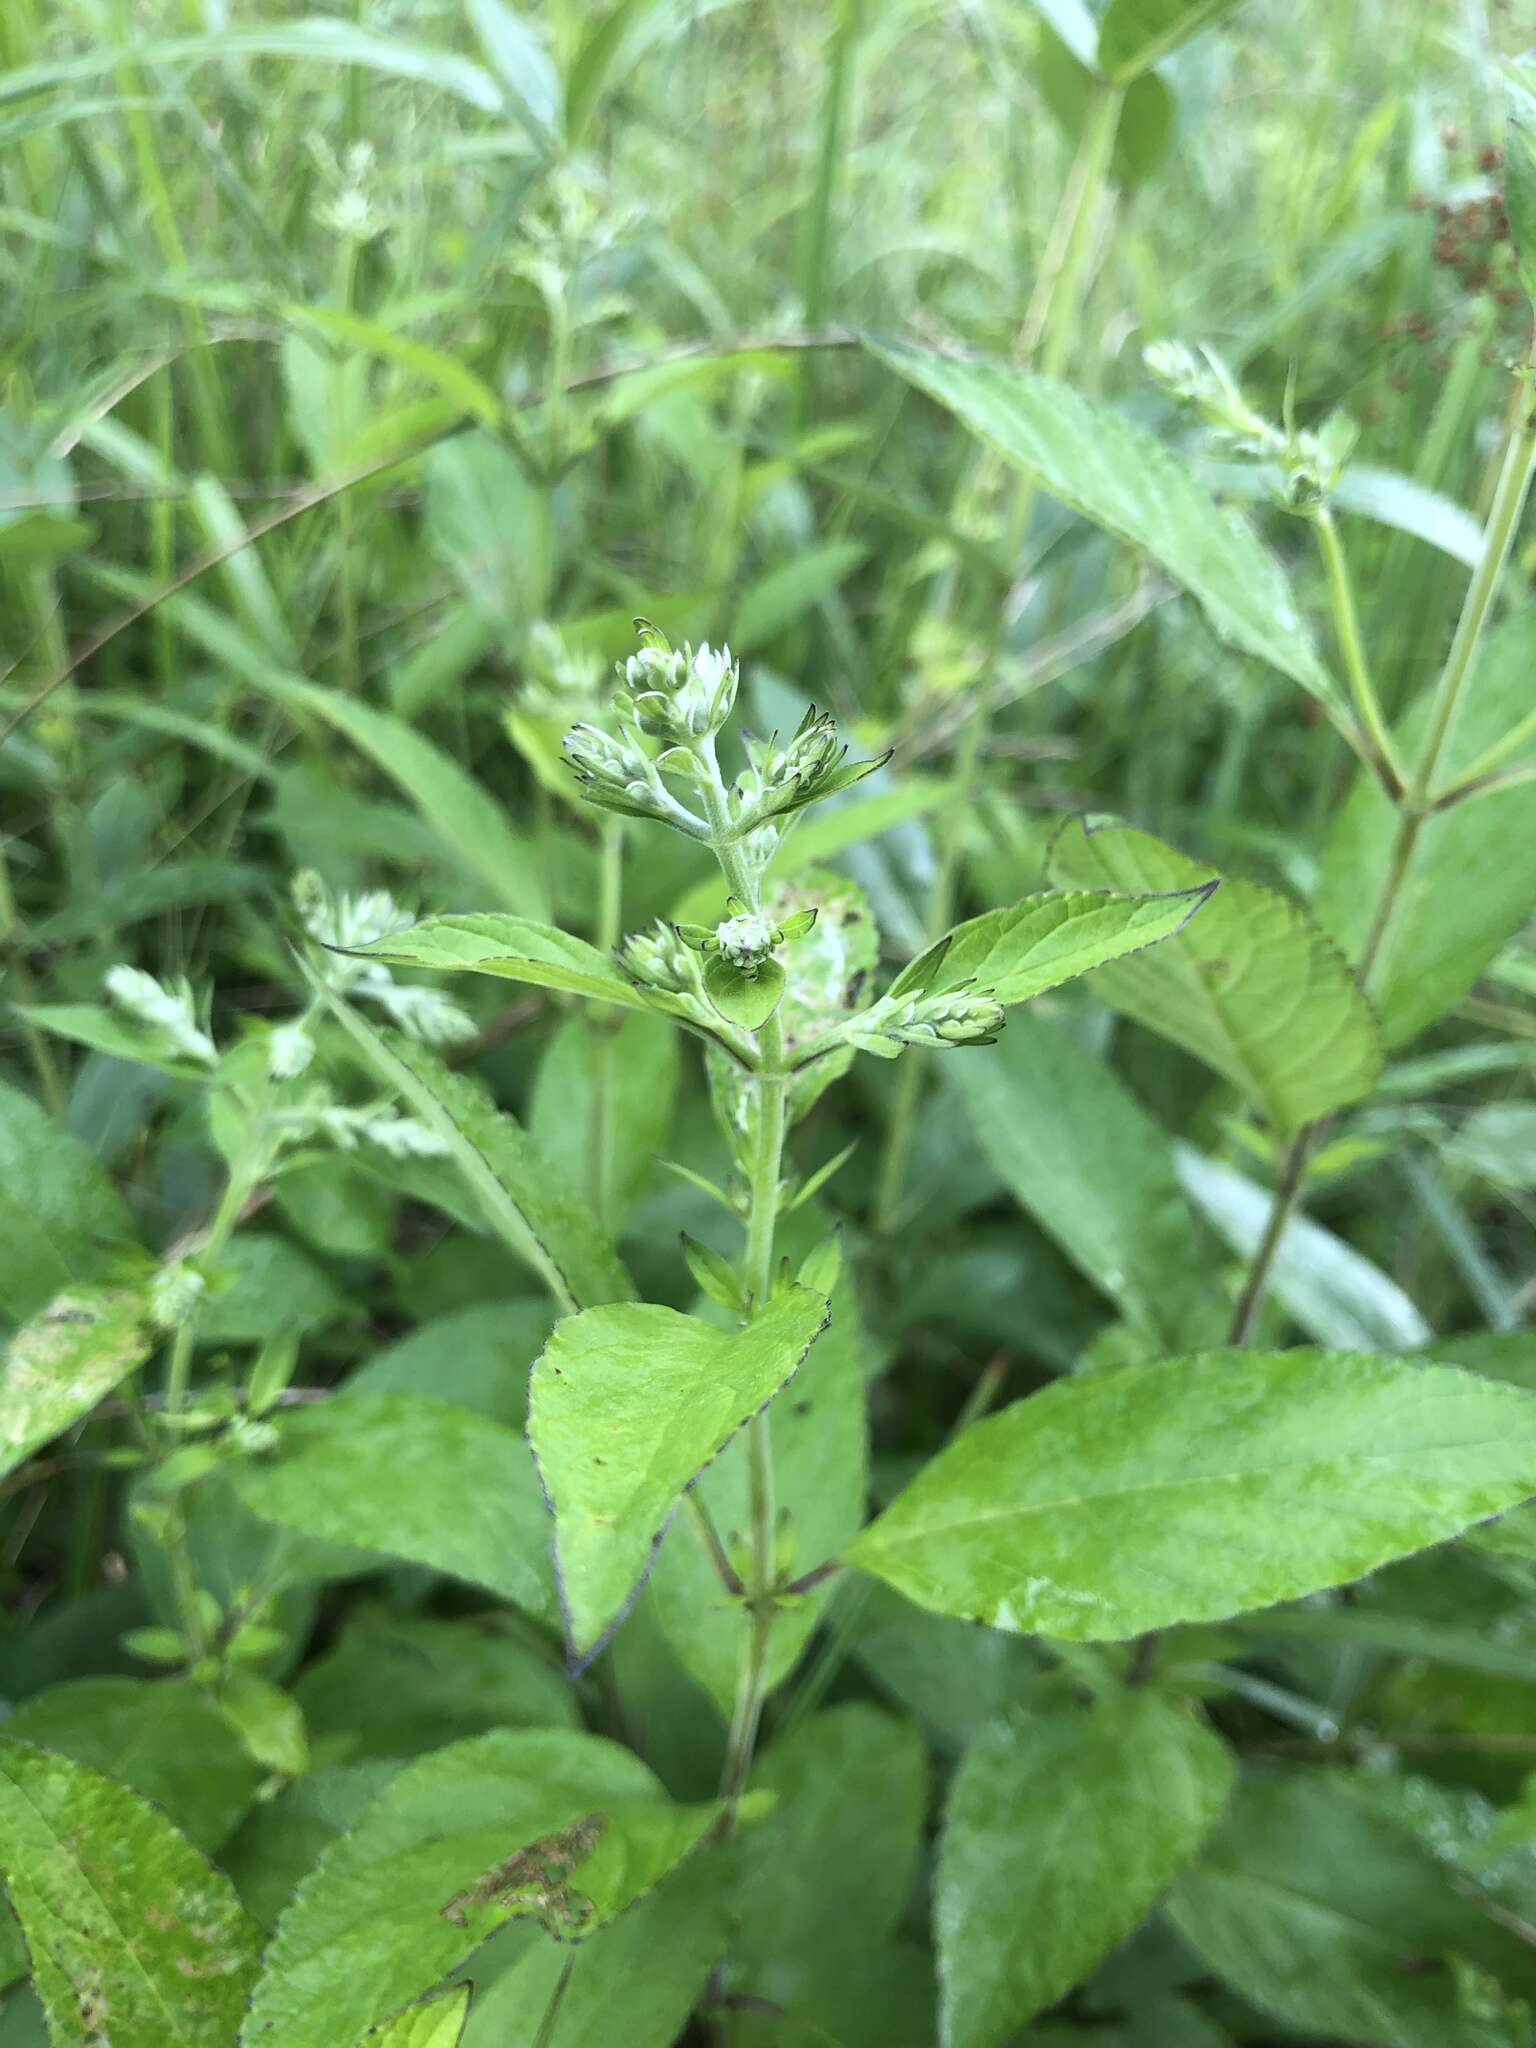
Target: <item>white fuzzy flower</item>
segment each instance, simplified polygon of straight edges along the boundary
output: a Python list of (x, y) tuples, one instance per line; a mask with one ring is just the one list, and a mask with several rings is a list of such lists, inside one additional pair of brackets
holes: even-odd
[(194, 994), (184, 976), (167, 985), (141, 970), (127, 965), (116, 965), (107, 971), (103, 985), (109, 998), (129, 1019), (163, 1034), (175, 1050), (203, 1064), (212, 1064), (218, 1056), (212, 1039), (197, 1025)]

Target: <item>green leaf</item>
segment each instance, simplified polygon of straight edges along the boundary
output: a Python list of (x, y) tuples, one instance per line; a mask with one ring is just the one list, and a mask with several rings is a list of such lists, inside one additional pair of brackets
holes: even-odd
[[(623, 2048), (670, 2048), (683, 2035), (712, 1969), (726, 1951), (729, 1937), (719, 1872), (712, 1858), (701, 1854), (673, 1873), (648, 1897), (594, 1936), (584, 1947), (559, 2005), (558, 2048), (613, 2048), (615, 2016), (622, 2013)], [(541, 1939), (525, 1944), (513, 1964), (483, 1986), (477, 1981), (474, 2009), (464, 2048), (540, 2048), (538, 2032), (571, 1953), (563, 1944)], [(479, 1979), (482, 1958), (470, 1964)], [(499, 1942), (483, 1954), (489, 1963)]]
[(147, 1065), (182, 1079), (206, 1080), (208, 1068), (182, 1054), (171, 1034), (136, 1026), (106, 1006), (82, 1003), (46, 1005), (15, 1005), (16, 1013), (40, 1028), (69, 1041), (109, 1055)]
[(548, 1335), (555, 1313), (545, 1298), (533, 1296), (475, 1303), (429, 1319), (402, 1339), (374, 1355), (336, 1390), (340, 1398), (356, 1393), (397, 1392), (428, 1394), (486, 1415), (519, 1430), (526, 1421), (526, 1384), (531, 1364)]
[(1185, 42), (1235, 11), (1243, 0), (1112, 0), (1099, 31), (1097, 58), (1099, 69), (1117, 83), (1127, 84), (1159, 63)]
[(1536, 64), (1528, 54), (1506, 61), (1502, 67), (1505, 90), (1506, 119), (1503, 149), (1504, 200), (1510, 223), (1510, 232), (1518, 260), (1520, 278), (1528, 297), (1536, 301)]
[(815, 606), (825, 601), (867, 558), (869, 549), (861, 543), (840, 540), (806, 550), (767, 573), (746, 592), (736, 609), (729, 636), (730, 644), (741, 654), (751, 653), (777, 637)]
[(236, 1731), (248, 1755), (268, 1771), (287, 1777), (300, 1777), (309, 1767), (309, 1745), (303, 1714), (295, 1701), (283, 1689), (251, 1671), (237, 1668), (227, 1672), (219, 1691), (219, 1704), (231, 1728)]
[(865, 344), (879, 359), (961, 419), (972, 431), (1066, 506), (1154, 559), (1199, 601), (1217, 632), (1288, 676), (1336, 713), (1343, 711), (1338, 687), (1319, 657), (1280, 567), (1239, 513), (1221, 508), (1187, 468), (1149, 432), (1062, 383), (995, 362), (969, 362), (866, 337)]
[(467, 2020), (472, 1986), (463, 1984), (412, 2007), (364, 2035), (356, 2048), (459, 2048)]
[[(1377, 957), (1369, 988), (1389, 1050), (1401, 1046), (1453, 1008), (1536, 909), (1536, 862), (1510, 858), (1510, 849), (1536, 841), (1536, 783), (1526, 783), (1466, 802), (1426, 819)], [(1362, 775), (1333, 823), (1324, 857), (1315, 915), (1350, 957), (1357, 959), (1373, 918), (1378, 888), (1368, 879), (1388, 873), (1398, 813), (1373, 779)], [(1518, 609), (1488, 637), (1446, 749), (1441, 780), (1450, 781), (1500, 738), (1530, 709), (1530, 677), (1536, 665), (1536, 614)], [(1399, 752), (1411, 761), (1422, 743), (1433, 692), (1425, 692), (1401, 726)], [(1518, 768), (1536, 762), (1535, 737), (1503, 765)]]
[(993, 1724), (968, 1751), (952, 1784), (939, 1857), (934, 1908), (941, 1983), (941, 2036), (946, 2048), (1002, 2048), (1033, 2016), (1066, 1994), (1136, 1927), (1194, 1854), (1226, 1803), (1234, 1772), (1227, 1748), (1192, 1713), (1142, 1689), (1084, 1709), (1067, 1707)]
[(961, 785), (953, 781), (915, 776), (840, 803), (822, 805), (801, 814), (792, 832), (782, 841), (770, 864), (769, 875), (774, 881), (837, 856), (852, 847), (882, 835), (900, 825), (946, 806), (961, 793)]
[[(1042, 33), (1035, 57), (1033, 74), (1045, 104), (1074, 147), (1079, 146), (1097, 92), (1093, 51), (1095, 36), (1093, 19), (1079, 17), (1070, 41), (1060, 31), (1072, 25), (1057, 9), (1059, 19)], [(1156, 172), (1164, 160), (1173, 135), (1177, 110), (1170, 86), (1155, 72), (1146, 72), (1131, 83), (1122, 100), (1111, 159), (1111, 177), (1117, 185), (1133, 188), (1142, 184)], [(1087, 56), (1081, 54), (1086, 40)]]
[[(1342, 1349), (1413, 1351), (1431, 1343), (1432, 1331), (1420, 1311), (1392, 1278), (1321, 1225), (1306, 1216), (1293, 1216), (1284, 1227), (1270, 1269), (1270, 1291), (1307, 1335), (1321, 1344)], [(1245, 1263), (1253, 1259), (1273, 1214), (1273, 1192), (1226, 1165), (1182, 1145), (1175, 1149), (1178, 1178), (1190, 1200)]]
[(845, 1555), (923, 1605), (1007, 1628), (1077, 1640), (1119, 1639), (1178, 1622), (1221, 1619), (1340, 1584), (1448, 1537), (1536, 1492), (1536, 1400), (1521, 1391), (1447, 1368), (1355, 1354), (1302, 1350), (1284, 1353), (1222, 1352), (1123, 1368), (1056, 1384), (973, 1427), (921, 1473)]
[[(1343, 956), (1301, 911), (1276, 892), (1249, 881), (1226, 879), (1197, 919), (1154, 949), (1100, 968), (1089, 984), (1092, 994), (1194, 1054), (1241, 1089), (1278, 1132), (1287, 1133), (1369, 1093), (1380, 1074), (1382, 1057), (1377, 1026)], [(1076, 819), (1052, 843), (1048, 862), (1052, 880), (1066, 887), (1171, 893), (1208, 880), (1208, 870), (1149, 835), (1109, 820)]]
[(615, 1629), (644, 1576), (675, 1503), (703, 1466), (793, 1378), (828, 1321), (826, 1298), (794, 1285), (776, 1297), (743, 1329), (726, 1333), (662, 1305), (620, 1304), (588, 1311), (559, 1323), (532, 1371), (528, 1434), (555, 1521), (555, 1558), (572, 1664), (588, 1663)]
[(478, 1082), (449, 1068), (434, 1052), (395, 1031), (375, 1028), (348, 1005), (332, 999), (331, 1010), (379, 1076), (440, 1137), (496, 1232), (546, 1280), (557, 1300), (570, 1309), (633, 1297), (633, 1286), (606, 1236), (585, 1206), (561, 1182), (526, 1133), (510, 1114), (497, 1109)]
[(50, 1686), (15, 1705), (5, 1724), (6, 1735), (64, 1755), (114, 1780), (157, 1805), (196, 1848), (210, 1854), (218, 1850), (256, 1795), (259, 1775), (217, 1706), (202, 1689), (186, 1680), (98, 1676)]
[(390, 964), (441, 972), (475, 972), (636, 1008), (644, 1007), (642, 999), (604, 953), (558, 928), (505, 912), (437, 915), (353, 950), (358, 955)]
[(255, 1975), (259, 1935), (222, 1873), (211, 1867), (162, 1814), (132, 1791), (65, 1757), (0, 1735), (0, 1863), (31, 1954), (34, 1983), (58, 2048), (91, 2048), (106, 2039), (176, 2048), (229, 2048)]
[(297, 677), (265, 671), (250, 678), (265, 693), (292, 711), (321, 719), (349, 739), (404, 791), (468, 874), (475, 876), (507, 909), (533, 917), (544, 915), (546, 905), (537, 862), (529, 845), (507, 822), (505, 811), (454, 759), (395, 715)]
[(966, 1114), (982, 1150), (1016, 1197), (1084, 1273), (1164, 1350), (1216, 1334), (1208, 1278), (1209, 1248), (1180, 1189), (1169, 1140), (1110, 1070), (1046, 1020), (1027, 1012), (1012, 1019), (998, 1046), (965, 1051), (946, 1068), (945, 1081)]
[(784, 993), (786, 981), (785, 970), (781, 963), (771, 958), (762, 961), (751, 976), (719, 953), (705, 960), (703, 975), (704, 990), (715, 1009), (728, 1021), (748, 1030), (758, 1030), (778, 1007)]
[(249, 2048), (315, 2048), (319, 2042), (347, 2042), (452, 1971), (498, 1925), (529, 1909), (525, 1902), (493, 1896), (497, 1869), (529, 1845), (602, 1815), (606, 1824), (565, 1881), (590, 1902), (590, 1917), (569, 1935), (588, 1936), (647, 1891), (700, 1842), (719, 1813), (718, 1805), (674, 1807), (646, 1765), (614, 1742), (569, 1730), (496, 1731), (438, 1751), (397, 1774), (352, 1831), (328, 1847), (279, 1922), (239, 2038)]
[[(422, 1395), (377, 1393), (286, 1413), (276, 1421), (280, 1441), (275, 1452), (230, 1466), (229, 1477), (242, 1503), (263, 1520), (321, 1541), (402, 1558), (487, 1588), (541, 1621), (554, 1618), (555, 1602), (548, 1561), (549, 1527), (527, 1445), (517, 1433), (481, 1416)], [(367, 1570), (373, 1559), (361, 1558), (357, 1569)]]
[(1307, 2034), (1388, 2048), (1482, 2048), (1520, 2035), (1489, 2031), (1491, 2013), (1467, 2011), (1446, 1961), (1457, 1956), (1530, 1995), (1529, 1953), (1454, 1888), (1451, 1874), (1409, 1838), (1357, 1805), (1343, 1772), (1313, 1773), (1245, 1785), (1199, 1864), (1178, 1885), (1168, 1907), (1176, 1930), (1202, 1961), (1252, 2005)]
[[(310, 326), (350, 343), (363, 355), (372, 355), (397, 364), (453, 402), (463, 412), (485, 424), (495, 424), (503, 409), (495, 392), (461, 362), (400, 333), (379, 321), (371, 320), (343, 308), (293, 303), (282, 306), (284, 317), (301, 327)], [(330, 381), (333, 389), (341, 372), (333, 370)]]
[(152, 1354), (158, 1339), (146, 1325), (144, 1300), (135, 1293), (84, 1288), (60, 1294), (8, 1339), (0, 1372), (0, 1475), (6, 1474), (92, 1409)]
[(536, 142), (548, 150), (560, 140), (562, 122), (561, 83), (553, 61), (520, 13), (504, 0), (467, 0), (466, 11), (488, 62), (505, 89), (510, 103)]
[(128, 1211), (94, 1155), (30, 1097), (0, 1081), (0, 1312), (20, 1323), (72, 1283), (98, 1274), (116, 1245), (133, 1237)]

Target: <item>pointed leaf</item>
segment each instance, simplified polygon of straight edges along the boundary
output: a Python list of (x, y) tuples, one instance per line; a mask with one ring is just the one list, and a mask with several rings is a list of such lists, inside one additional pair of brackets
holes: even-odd
[(726, 1332), (660, 1305), (624, 1304), (595, 1309), (560, 1322), (533, 1369), (528, 1432), (555, 1521), (556, 1565), (572, 1661), (588, 1662), (618, 1623), (646, 1571), (677, 1500), (702, 1468), (797, 1372), (829, 1318), (826, 1297), (792, 1285), (741, 1330)]
[(499, 1110), (476, 1080), (450, 1069), (438, 1055), (396, 1031), (376, 1028), (350, 1006), (333, 998), (332, 1011), (385, 1084), (393, 1088), (440, 1138), (472, 1189), (490, 1224), (545, 1280), (561, 1304), (570, 1309), (633, 1297), (634, 1288), (613, 1247), (588, 1209), (563, 1184), (528, 1135), (509, 1113)]
[(1146, 430), (1064, 384), (996, 362), (970, 362), (866, 337), (865, 344), (883, 362), (960, 418), (975, 433), (1067, 507), (1151, 556), (1199, 601), (1217, 632), (1288, 676), (1335, 712), (1343, 707), (1337, 685), (1321, 661), (1280, 567), (1239, 513), (1222, 508), (1186, 466)]
[(468, 2015), (472, 1986), (468, 1982), (410, 2008), (362, 2036), (356, 2048), (459, 2048)]
[(1536, 1396), (1447, 1368), (1360, 1354), (1300, 1350), (1284, 1353), (1221, 1352), (1132, 1366), (1055, 1384), (974, 1427), (932, 1462), (845, 1554), (923, 1605), (1011, 1629), (1080, 1640), (1119, 1639), (1178, 1622), (1220, 1619), (1343, 1583), (1443, 1539), (1536, 1493)]
[(558, 928), (508, 913), (488, 912), (438, 915), (353, 950), (355, 954), (388, 964), (444, 972), (474, 972), (638, 1008), (644, 1007), (643, 1000), (604, 953)]
[(254, 1980), (260, 1937), (225, 1876), (211, 1866), (158, 1809), (124, 1787), (58, 1754), (0, 1735), (0, 1865), (30, 1950), (34, 1983), (58, 2048), (93, 2048), (103, 2040), (164, 2044), (164, 2048), (228, 2048)]
[(496, 1731), (439, 1750), (399, 1772), (353, 1828), (325, 1851), (278, 1924), (239, 2040), (249, 2048), (316, 2048), (316, 2043), (349, 2041), (443, 1978), (503, 1922), (530, 1908), (512, 1895), (517, 1873), (498, 1885), (497, 1870), (529, 1845), (602, 1816), (594, 1847), (576, 1843), (566, 1882), (590, 1903), (591, 1915), (565, 1938), (585, 1938), (650, 1888), (700, 1841), (718, 1814), (718, 1805), (674, 1807), (644, 1763), (614, 1742), (569, 1730)]
[(261, 1519), (325, 1542), (408, 1560), (488, 1588), (535, 1618), (552, 1621), (555, 1609), (549, 1562), (549, 1527), (527, 1446), (520, 1435), (482, 1415), (421, 1394), (349, 1394), (344, 1400), (288, 1413), (279, 1418), (277, 1451), (229, 1466), (230, 1479), (243, 1503)]
[(1121, 895), (1090, 891), (1047, 892), (1025, 898), (1011, 907), (987, 912), (955, 928), (907, 966), (890, 987), (893, 997), (922, 990), (933, 995), (970, 986), (1008, 1005), (1022, 1003), (1118, 957), (1173, 935), (1199, 911), (1218, 885), (1208, 879), (1197, 887), (1160, 896)]
[(0, 1312), (20, 1323), (73, 1283), (98, 1275), (117, 1241), (133, 1237), (129, 1213), (94, 1154), (29, 1096), (0, 1081)]
[(0, 1369), (0, 1476), (6, 1474), (90, 1410), (152, 1354), (158, 1339), (146, 1324), (144, 1299), (135, 1294), (96, 1288), (63, 1293), (9, 1337)]
[[(1342, 955), (1301, 910), (1274, 891), (1249, 881), (1227, 879), (1197, 919), (1155, 949), (1104, 967), (1093, 976), (1091, 993), (1199, 1057), (1243, 1091), (1277, 1131), (1288, 1132), (1370, 1092), (1380, 1074), (1382, 1055), (1375, 1019)], [(1066, 887), (1170, 892), (1208, 880), (1208, 870), (1147, 834), (1110, 820), (1076, 819), (1063, 828), (1050, 849), (1051, 878)]]
[(1243, 0), (1112, 0), (1099, 32), (1097, 59), (1099, 70), (1119, 84), (1126, 84), (1152, 68), (1188, 40), (1235, 11)]
[(1085, 1709), (1068, 1707), (994, 1724), (969, 1749), (952, 1784), (939, 1857), (934, 1911), (941, 1984), (941, 2032), (945, 2048), (1003, 2048), (1034, 2015), (1063, 1996), (1137, 1926), (1195, 1852), (1225, 1805), (1234, 1771), (1226, 1746), (1188, 1711), (1142, 1689)]

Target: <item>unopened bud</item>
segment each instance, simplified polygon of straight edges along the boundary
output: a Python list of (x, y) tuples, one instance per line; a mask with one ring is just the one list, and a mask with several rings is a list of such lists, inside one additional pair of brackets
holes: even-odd
[(672, 926), (658, 920), (649, 927), (626, 936), (616, 952), (617, 964), (639, 985), (677, 994), (692, 991), (696, 981), (696, 972), (687, 948)]

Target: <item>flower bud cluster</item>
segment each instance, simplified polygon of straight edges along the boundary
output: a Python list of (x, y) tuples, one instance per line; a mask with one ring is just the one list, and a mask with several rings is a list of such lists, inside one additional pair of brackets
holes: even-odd
[(990, 993), (960, 989), (934, 994), (917, 993), (901, 997), (886, 996), (848, 1024), (843, 1034), (849, 1043), (885, 1057), (894, 1057), (903, 1045), (915, 1045), (942, 1049), (964, 1045), (993, 1044), (1006, 1021), (1004, 1008)]
[[(472, 1016), (435, 987), (397, 983), (388, 967), (379, 961), (349, 957), (347, 950), (384, 938), (410, 924), (411, 918), (386, 891), (333, 895), (314, 871), (304, 870), (294, 877), (293, 897), (305, 929), (327, 949), (319, 968), (329, 988), (377, 1003), (400, 1030), (420, 1041), (437, 1047), (465, 1043), (478, 1031)], [(268, 1044), (268, 1069), (274, 1079), (292, 1079), (303, 1073), (314, 1055), (313, 1040), (300, 1022), (274, 1030)]]
[(704, 956), (718, 956), (748, 979), (755, 979), (763, 966), (787, 940), (802, 936), (814, 926), (818, 913), (814, 908), (798, 911), (781, 921), (773, 921), (735, 895), (727, 898), (727, 916), (711, 930), (703, 926), (684, 924), (674, 927), (681, 944)]
[(670, 994), (692, 994), (697, 990), (699, 977), (696, 961), (674, 926), (658, 919), (651, 926), (627, 935), (616, 950), (616, 959), (622, 970), (638, 985)]
[(728, 646), (717, 650), (703, 643), (696, 651), (686, 642), (681, 650), (673, 650), (654, 629), (643, 629), (646, 645), (623, 665), (624, 692), (619, 701), (621, 713), (632, 718), (642, 731), (671, 745), (686, 746), (720, 732), (734, 705), (739, 679), (739, 665), (733, 661)]
[(165, 983), (130, 965), (117, 965), (108, 970), (103, 983), (108, 998), (130, 1021), (161, 1035), (169, 1050), (203, 1065), (212, 1065), (218, 1056), (212, 1037), (197, 1024), (195, 996), (185, 976)]
[(733, 793), (738, 828), (754, 833), (772, 819), (792, 813), (821, 798), (848, 787), (881, 766), (888, 757), (852, 763), (846, 762), (847, 748), (839, 742), (836, 724), (830, 715), (811, 706), (785, 747), (779, 748), (776, 735), (766, 742), (747, 737), (748, 767), (738, 778)]
[(663, 783), (660, 770), (630, 737), (615, 737), (592, 724), (579, 723), (564, 735), (563, 748), (589, 802), (620, 815), (646, 818), (679, 826), (697, 836), (702, 829), (701, 822), (672, 796)]
[(1237, 452), (1277, 468), (1270, 481), (1270, 495), (1283, 509), (1302, 517), (1315, 516), (1337, 489), (1355, 445), (1358, 429), (1346, 413), (1336, 411), (1314, 430), (1298, 430), (1287, 414), (1284, 426), (1268, 421), (1249, 404), (1224, 362), (1209, 348), (1197, 354), (1180, 342), (1166, 341), (1151, 344), (1142, 354), (1149, 373), (1174, 397), (1197, 408), (1216, 437)]

